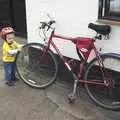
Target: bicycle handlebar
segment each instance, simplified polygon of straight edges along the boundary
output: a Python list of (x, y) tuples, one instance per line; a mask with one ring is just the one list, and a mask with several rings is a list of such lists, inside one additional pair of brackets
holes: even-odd
[(48, 21), (50, 22), (41, 22), (40, 21), (41, 25), (40, 29), (46, 29), (44, 28), (48, 27), (47, 30), (48, 31), (51, 27), (52, 24), (57, 22), (53, 20)]
[(56, 21), (53, 20), (49, 21), (48, 26), (47, 32), (49, 29), (50, 29), (52, 24), (56, 23)]
[[(40, 37), (43, 33), (44, 37), (44, 42), (46, 40), (47, 36), (46, 37), (46, 32), (51, 28), (52, 30), (56, 29), (51, 27), (52, 25), (52, 24), (57, 23), (53, 20), (51, 20), (47, 22), (40, 22), (41, 24), (41, 26), (39, 27), (40, 31), (39, 33)], [(47, 30), (46, 28), (47, 26)], [(41, 33), (42, 31), (42, 34)]]

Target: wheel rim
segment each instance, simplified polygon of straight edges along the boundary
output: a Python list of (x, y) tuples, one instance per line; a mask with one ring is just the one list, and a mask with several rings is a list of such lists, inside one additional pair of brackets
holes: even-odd
[(51, 52), (49, 52), (45, 59), (40, 62), (39, 59), (40, 61), (40, 57), (42, 54), (42, 46), (38, 44), (31, 44), (26, 46), (25, 46), (21, 52), (19, 54), (17, 58), (17, 63), (16, 61), (17, 69), (18, 73), (20, 77), (24, 82), (33, 87), (41, 88), (45, 87), (49, 85), (55, 80), (57, 73), (57, 64), (54, 57)]
[[(88, 93), (88, 94), (93, 101), (102, 107), (109, 109), (116, 109), (120, 108), (120, 95), (118, 95), (118, 89), (120, 86), (120, 82), (119, 83), (118, 81), (118, 77), (119, 79), (120, 73), (118, 72), (116, 72), (119, 67), (120, 69), (120, 61), (119, 59), (115, 57), (115, 58), (108, 56), (110, 57), (104, 57), (106, 56), (102, 57), (105, 58), (104, 61), (104, 65), (106, 69), (108, 75), (109, 74), (111, 78), (112, 76), (112, 82), (108, 82), (113, 85), (110, 86), (109, 84), (108, 87), (105, 83), (105, 85), (96, 85), (86, 84), (85, 86)], [(94, 80), (94, 79), (104, 84), (105, 81), (99, 81), (102, 80), (102, 76), (99, 68), (95, 66), (99, 63), (96, 63), (96, 60), (94, 60), (94, 62), (88, 67), (88, 71), (86, 72), (85, 79), (91, 81), (89, 80)], [(113, 69), (108, 71), (109, 66)], [(106, 79), (110, 80), (109, 78)], [(112, 84), (115, 83), (114, 85)], [(114, 59), (114, 63), (113, 61)], [(116, 68), (117, 66), (117, 70)], [(114, 79), (114, 83), (113, 81)], [(120, 78), (119, 80), (120, 81)]]

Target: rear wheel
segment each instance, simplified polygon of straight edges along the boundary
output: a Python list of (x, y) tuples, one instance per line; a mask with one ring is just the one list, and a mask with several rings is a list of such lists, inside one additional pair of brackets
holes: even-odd
[[(120, 109), (120, 57), (116, 55), (112, 54), (104, 54), (102, 55), (101, 56), (101, 61), (99, 66), (98, 62), (97, 58), (96, 58), (90, 62), (92, 63), (89, 64), (85, 74), (85, 79), (87, 83), (86, 82), (85, 87), (86, 89), (88, 94), (93, 101), (100, 106), (107, 109), (115, 110)], [(102, 62), (103, 64), (103, 65), (101, 64)]]
[[(19, 76), (24, 82), (32, 87), (39, 88), (44, 88), (52, 84), (56, 79), (57, 74), (58, 70), (58, 66), (57, 62), (55, 58), (55, 56), (49, 49), (47, 53), (43, 58), (42, 56), (43, 54), (43, 45), (42, 45), (38, 43), (29, 43), (24, 46), (21, 52), (17, 54), (16, 59), (16, 64), (17, 72)], [(41, 58), (42, 57), (42, 60)]]

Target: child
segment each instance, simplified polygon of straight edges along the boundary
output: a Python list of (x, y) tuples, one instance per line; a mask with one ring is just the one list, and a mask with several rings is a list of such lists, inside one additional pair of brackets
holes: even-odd
[(9, 86), (13, 86), (14, 84), (14, 82), (13, 82), (15, 79), (15, 61), (16, 55), (18, 51), (21, 51), (21, 47), (20, 46), (15, 40), (15, 32), (12, 27), (5, 27), (1, 29), (0, 35), (1, 37), (4, 41), (2, 49), (3, 51), (3, 58), (4, 68), (5, 76), (6, 84)]

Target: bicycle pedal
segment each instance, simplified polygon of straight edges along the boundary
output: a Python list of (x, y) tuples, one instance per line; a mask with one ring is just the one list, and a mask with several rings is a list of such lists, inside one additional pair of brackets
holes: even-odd
[(70, 104), (73, 104), (75, 102), (76, 98), (77, 97), (73, 94), (69, 94), (68, 96), (68, 100)]

